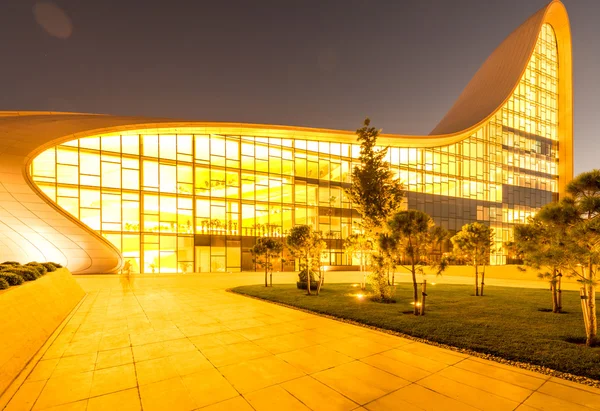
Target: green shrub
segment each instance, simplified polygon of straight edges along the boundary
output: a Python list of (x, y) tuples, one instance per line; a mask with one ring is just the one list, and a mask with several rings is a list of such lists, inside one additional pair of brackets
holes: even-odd
[(0, 278), (2, 278), (7, 281), (9, 285), (13, 286), (22, 284), (24, 281), (23, 277), (19, 275), (13, 273), (7, 272), (0, 272)]
[(0, 290), (6, 289), (10, 287), (9, 283), (3, 278), (0, 278)]
[(47, 272), (48, 271), (44, 265), (36, 262), (31, 262), (24, 265), (24, 267), (30, 268), (36, 270), (39, 276), (45, 275)]
[(2, 263), (3, 265), (20, 266), (21, 264), (19, 262), (13, 261), (6, 261)]
[[(306, 283), (307, 281), (307, 275), (308, 269), (305, 268), (298, 273), (298, 281), (301, 283)], [(315, 282), (315, 272), (311, 270), (310, 273), (310, 277), (311, 283), (314, 282)]]
[(39, 273), (38, 272), (35, 268), (31, 267), (21, 266), (23, 267), (17, 267), (10, 269), (3, 270), (2, 272), (6, 272), (11, 273), (18, 275), (22, 277), (24, 281), (32, 281), (40, 277)]
[(47, 270), (47, 272), (54, 272), (58, 268), (54, 263), (48, 262), (44, 262), (46, 263), (41, 263)]

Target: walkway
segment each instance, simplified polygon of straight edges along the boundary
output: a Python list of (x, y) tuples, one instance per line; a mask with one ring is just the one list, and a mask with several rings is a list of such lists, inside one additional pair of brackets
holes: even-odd
[[(224, 288), (240, 281), (240, 277), (187, 275), (139, 277), (130, 282), (125, 277), (107, 276), (79, 278), (88, 295), (32, 370), (9, 404), (7, 410), (41, 409), (64, 410), (246, 410), (462, 410), (600, 410), (600, 390), (400, 338), (225, 292)], [(244, 282), (260, 282), (260, 275), (245, 277)]]

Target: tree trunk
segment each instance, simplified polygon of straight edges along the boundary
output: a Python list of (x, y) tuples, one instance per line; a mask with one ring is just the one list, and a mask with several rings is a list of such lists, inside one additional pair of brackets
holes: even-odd
[(361, 250), (360, 263), (361, 261), (360, 267), (362, 276), (361, 285), (361, 290), (365, 290), (366, 286), (365, 272), (364, 271), (365, 267), (363, 253)]
[(478, 266), (479, 265), (475, 264), (475, 295), (478, 296), (479, 296), (479, 289), (478, 272)]
[(557, 290), (557, 286), (555, 280), (552, 280), (550, 284), (551, 291), (552, 295), (552, 312), (554, 313), (558, 313), (558, 305)]
[(265, 287), (268, 287), (268, 267), (269, 266), (265, 265)]
[(484, 284), (485, 274), (485, 268), (486, 266), (484, 265), (482, 274), (481, 279), (481, 283), (480, 287), (481, 289), (480, 296), (483, 296), (484, 294), (484, 288), (485, 282)]
[(596, 295), (594, 281), (593, 268), (590, 262), (588, 272), (588, 283), (586, 284), (587, 292), (587, 299), (586, 303), (588, 311), (588, 325), (586, 345), (591, 347), (596, 344), (597, 340), (597, 317), (595, 299), (596, 301)]
[(310, 268), (311, 264), (309, 264), (309, 260), (307, 258), (306, 261), (307, 281), (307, 295), (311, 295), (311, 272)]
[(269, 276), (270, 274), (270, 287), (272, 287), (272, 278), (273, 276), (272, 271), (271, 269)]
[(550, 283), (552, 296), (552, 312), (554, 313), (558, 313), (558, 305), (559, 305), (558, 301), (557, 284), (557, 279), (556, 270), (554, 267), (553, 271), (551, 281)]
[(422, 286), (422, 294), (420, 310), (420, 314), (421, 316), (425, 315), (425, 306), (427, 294), (426, 293), (426, 288), (427, 282), (428, 281), (424, 280)]
[(414, 310), (414, 315), (419, 315), (418, 298), (418, 287), (416, 277), (416, 271), (414, 262), (414, 258), (411, 258), (411, 266), (413, 284), (413, 288)]
[(395, 270), (393, 270), (392, 273), (392, 286), (396, 285), (395, 284)]
[(562, 273), (559, 272), (558, 277), (557, 297), (558, 301), (558, 311), (559, 313), (562, 312)]

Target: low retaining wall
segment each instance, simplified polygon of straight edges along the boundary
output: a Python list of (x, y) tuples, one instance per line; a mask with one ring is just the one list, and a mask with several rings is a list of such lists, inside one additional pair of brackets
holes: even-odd
[(85, 293), (66, 268), (61, 268), (38, 279), (0, 292), (0, 395), (2, 394), (77, 304), (81, 301)]

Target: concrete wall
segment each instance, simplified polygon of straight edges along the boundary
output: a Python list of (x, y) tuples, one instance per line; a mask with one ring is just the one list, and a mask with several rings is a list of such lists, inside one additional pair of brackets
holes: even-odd
[(68, 270), (62, 268), (38, 279), (0, 292), (0, 396), (11, 383), (83, 297), (85, 293)]

